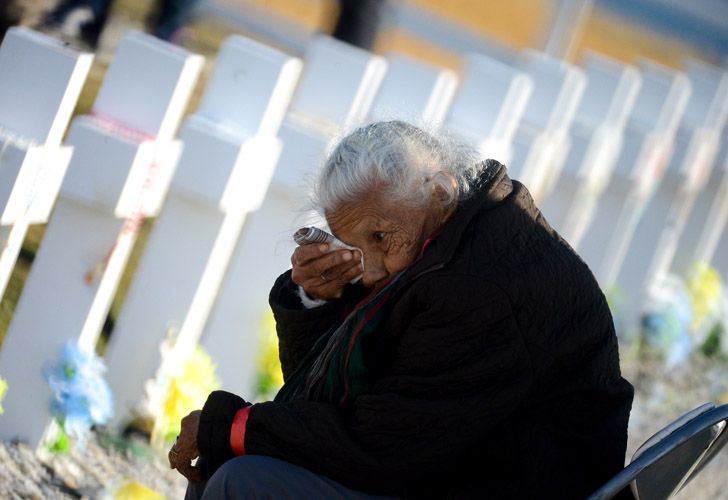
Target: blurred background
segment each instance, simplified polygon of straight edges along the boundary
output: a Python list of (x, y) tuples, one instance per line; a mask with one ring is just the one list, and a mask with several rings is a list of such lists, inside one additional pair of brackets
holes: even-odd
[[(374, 32), (371, 49), (374, 53), (401, 52), (442, 67), (458, 69), (466, 52), (507, 53), (530, 47), (559, 56), (570, 62), (577, 62), (585, 51), (592, 50), (625, 62), (646, 58), (679, 69), (686, 58), (696, 58), (713, 64), (724, 65), (728, 56), (728, 5), (723, 0), (698, 0), (691, 2), (672, 0), (515, 0), (510, 2), (465, 0), (389, 0), (370, 2), (378, 12), (371, 28)], [(210, 66), (224, 38), (231, 33), (243, 34), (296, 55), (303, 55), (309, 38), (316, 32), (333, 34), (342, 6), (337, 0), (185, 0), (179, 28), (167, 38), (207, 57)], [(103, 74), (103, 68), (122, 33), (129, 28), (150, 29), (163, 3), (156, 0), (113, 0), (108, 3), (108, 19), (100, 35), (95, 74), (98, 80)], [(45, 29), (44, 19), (65, 0), (4, 0), (1, 8), (4, 19), (1, 29), (15, 23)], [(80, 27), (85, 18), (69, 19), (63, 37), (84, 46)], [(79, 105), (80, 109), (93, 98), (93, 77)]]
[[(401, 53), (428, 64), (462, 73), (468, 53), (482, 54), (499, 61), (514, 61), (524, 49), (534, 49), (579, 66), (588, 53), (596, 53), (630, 65), (646, 60), (674, 70), (683, 70), (687, 60), (701, 62), (720, 70), (728, 67), (728, 2), (724, 0), (512, 0), (508, 1), (486, 0), (365, 0), (351, 2), (331, 0), (124, 0), (75, 2), (71, 0), (2, 0), (0, 7), (0, 36), (11, 25), (34, 27), (83, 50), (97, 53), (74, 114), (89, 113), (119, 40), (128, 29), (144, 30), (206, 58), (204, 67), (185, 114), (194, 114), (223, 42), (229, 35), (240, 34), (304, 59), (310, 42), (317, 33), (331, 34), (378, 54)], [(626, 377), (635, 385), (637, 391), (630, 429), (628, 456), (651, 434), (675, 417), (705, 401), (728, 402), (727, 334), (719, 321), (693, 348), (677, 354), (670, 339), (647, 343), (626, 336), (622, 337), (622, 366)], [(30, 228), (13, 274), (0, 304), (0, 344), (4, 336), (46, 227), (36, 224)], [(154, 221), (145, 221), (105, 324), (97, 349), (102, 354), (109, 339)], [(682, 498), (724, 498), (728, 487), (725, 451), (702, 477), (678, 496)], [(275, 389), (276, 369), (262, 361), (258, 380), (261, 397)], [(616, 320), (620, 321), (618, 293), (607, 289)], [(725, 162), (726, 130), (718, 130), (722, 146), (715, 163)], [(719, 274), (712, 284), (722, 288), (723, 278)]]

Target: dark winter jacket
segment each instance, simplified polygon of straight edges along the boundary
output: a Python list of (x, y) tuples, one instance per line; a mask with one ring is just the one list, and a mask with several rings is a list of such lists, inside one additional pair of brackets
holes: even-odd
[[(415, 497), (458, 498), (584, 498), (623, 467), (633, 387), (620, 374), (617, 342), (608, 305), (588, 267), (546, 222), (524, 186), (508, 178), (505, 167), (490, 163), (497, 173), (479, 181), (474, 194), (459, 207), (421, 256), (406, 272), (407, 285), (391, 299), (387, 315), (364, 351), (373, 376), (370, 391), (346, 407), (307, 401), (257, 403), (250, 411), (245, 438), (246, 453), (272, 456), (303, 466), (359, 490)], [(311, 346), (365, 292), (352, 285), (343, 298), (312, 309), (302, 308), (288, 271), (275, 282), (270, 298), (277, 324), (284, 377), (291, 374)], [(204, 409), (198, 438), (201, 453), (225, 453), (233, 413), (246, 402), (235, 396), (220, 392), (212, 394)]]

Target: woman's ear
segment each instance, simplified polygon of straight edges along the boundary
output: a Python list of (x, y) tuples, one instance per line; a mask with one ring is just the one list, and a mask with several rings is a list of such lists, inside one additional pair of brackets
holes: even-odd
[(433, 199), (443, 205), (446, 204), (450, 196), (443, 186), (440, 184), (435, 184), (432, 188), (432, 195)]
[[(456, 191), (457, 187), (457, 182), (451, 174), (440, 171), (432, 178), (438, 180), (438, 182), (432, 182), (432, 195), (433, 199), (438, 201), (441, 205), (446, 205), (453, 201), (453, 195)], [(444, 186), (451, 187), (447, 190)]]

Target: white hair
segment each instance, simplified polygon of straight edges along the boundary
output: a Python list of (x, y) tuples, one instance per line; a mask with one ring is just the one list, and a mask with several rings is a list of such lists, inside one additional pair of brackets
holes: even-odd
[(333, 150), (324, 164), (314, 184), (313, 203), (317, 210), (324, 214), (343, 204), (355, 202), (375, 190), (394, 202), (422, 208), (431, 202), (433, 187), (440, 186), (446, 195), (445, 204), (460, 201), (468, 196), (473, 179), (477, 176), (481, 168), (475, 150), (443, 135), (438, 137), (406, 122), (394, 120), (369, 124), (354, 131), (342, 139)]

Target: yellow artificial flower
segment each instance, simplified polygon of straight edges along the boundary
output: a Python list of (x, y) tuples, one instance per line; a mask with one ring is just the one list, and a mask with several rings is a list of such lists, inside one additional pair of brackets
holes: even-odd
[(723, 287), (721, 278), (719, 273), (705, 262), (701, 261), (694, 264), (690, 272), (686, 281), (687, 286), (691, 299), (691, 303), (693, 310), (693, 317), (690, 329), (693, 333), (705, 331), (712, 326), (711, 322), (715, 319), (715, 315), (720, 306)]
[(2, 402), (7, 391), (8, 387), (8, 385), (6, 381), (1, 377), (0, 378), (0, 415), (4, 414), (4, 410), (2, 406)]
[(158, 492), (136, 481), (127, 481), (119, 487), (114, 493), (113, 500), (165, 500), (165, 496)]
[(275, 327), (275, 321), (272, 311), (268, 310), (263, 318), (260, 339), (260, 344), (256, 362), (258, 374), (257, 375), (257, 396), (261, 399), (268, 399), (272, 397), (284, 383), (279, 357), (277, 333)]
[(221, 384), (216, 372), (216, 366), (211, 358), (202, 347), (198, 346), (196, 348), (182, 365), (182, 369), (170, 378), (160, 422), (156, 427), (165, 441), (171, 441), (179, 434), (181, 419), (194, 410), (202, 408), (207, 397), (211, 392), (220, 388)]

